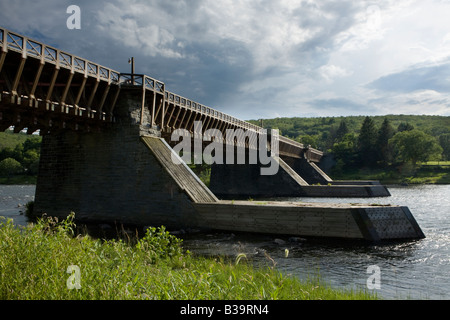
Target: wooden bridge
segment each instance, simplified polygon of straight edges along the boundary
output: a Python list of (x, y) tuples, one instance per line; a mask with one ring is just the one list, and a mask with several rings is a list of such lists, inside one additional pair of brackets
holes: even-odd
[[(219, 164), (211, 166), (211, 183), (207, 187), (184, 162), (177, 166), (170, 160), (178, 156), (171, 147), (171, 135), (174, 130), (185, 129), (189, 134), (203, 136), (211, 129), (217, 129), (222, 133), (225, 143), (235, 148), (242, 147), (248, 151), (256, 145), (252, 139), (260, 139), (263, 128), (168, 91), (163, 82), (141, 74), (121, 73), (0, 27), (0, 127), (3, 131), (12, 126), (15, 132), (26, 130), (30, 135), (38, 130), (43, 137), (35, 200), (35, 212), (58, 216), (67, 215), (69, 210), (76, 212), (78, 218), (90, 221), (118, 221), (137, 224), (162, 224), (174, 228), (187, 227), (285, 234), (304, 236), (359, 238), (373, 240), (400, 238), (421, 238), (423, 234), (407, 208), (400, 207), (378, 208), (350, 205), (301, 205), (284, 202), (275, 202), (262, 206), (246, 203), (224, 202), (226, 198), (319, 196), (324, 197), (367, 197), (390, 196), (389, 191), (377, 182), (332, 181), (318, 166), (323, 156), (322, 152), (285, 137), (278, 138), (278, 154), (270, 153), (270, 142), (263, 146), (279, 169), (273, 175), (263, 176), (258, 171), (263, 164)], [(227, 137), (228, 132), (238, 132), (237, 136)], [(202, 122), (202, 127), (194, 126), (198, 121)]]
[[(140, 124), (144, 123), (144, 109), (148, 109), (151, 117), (150, 122), (152, 126), (156, 126), (164, 133), (169, 133), (178, 128), (187, 129), (194, 134), (194, 121), (203, 122), (202, 132), (195, 132), (202, 135), (209, 129), (214, 128), (222, 131), (226, 140), (226, 129), (250, 131), (258, 134), (263, 128), (257, 126), (168, 91), (163, 82), (141, 74), (121, 73), (15, 33), (0, 28), (0, 89), (1, 97), (0, 130), (4, 131), (12, 125), (16, 133), (26, 128), (29, 134), (39, 130), (42, 135), (51, 131), (65, 129), (92, 131), (115, 121), (114, 110), (121, 91), (137, 89), (141, 98), (141, 115)], [(321, 151), (309, 147), (285, 137), (280, 137), (279, 144), (280, 155), (298, 158), (305, 158), (318, 163), (323, 155)], [(247, 146), (253, 142), (247, 140)]]

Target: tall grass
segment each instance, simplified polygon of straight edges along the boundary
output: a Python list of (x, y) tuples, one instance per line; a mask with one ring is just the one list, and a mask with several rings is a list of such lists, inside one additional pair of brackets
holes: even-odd
[[(61, 300), (76, 299), (96, 300), (151, 299), (187, 300), (270, 299), (371, 299), (375, 297), (363, 291), (357, 292), (331, 289), (316, 279), (304, 282), (292, 277), (285, 276), (272, 267), (254, 269), (244, 258), (238, 261), (228, 261), (222, 258), (211, 258), (199, 257), (183, 250), (181, 241), (168, 233), (164, 228), (149, 228), (144, 237), (132, 241), (120, 240), (104, 240), (94, 239), (86, 235), (75, 235), (74, 214), (62, 221), (51, 218), (42, 218), (36, 223), (20, 228), (14, 226), (11, 220), (0, 220), (0, 299), (57, 299)], [(73, 274), (67, 272), (69, 266), (77, 266), (79, 270), (79, 289), (68, 286)]]

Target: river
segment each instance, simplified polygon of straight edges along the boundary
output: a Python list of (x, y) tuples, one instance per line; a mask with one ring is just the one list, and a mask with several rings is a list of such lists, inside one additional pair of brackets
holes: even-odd
[[(241, 253), (256, 264), (274, 265), (285, 274), (296, 276), (302, 279), (319, 275), (321, 279), (335, 288), (365, 289), (375, 293), (382, 299), (423, 299), (446, 300), (450, 298), (450, 185), (390, 186), (391, 197), (387, 198), (354, 199), (308, 198), (292, 198), (286, 200), (309, 202), (353, 202), (389, 204), (408, 206), (425, 234), (426, 239), (404, 242), (377, 244), (369, 244), (358, 241), (348, 241), (297, 239), (259, 235), (248, 235), (228, 233), (201, 233), (183, 236), (184, 246), (191, 251), (199, 254), (236, 256)], [(34, 186), (0, 186), (0, 216), (11, 218), (19, 225), (27, 224), (27, 220), (23, 213), (25, 204), (34, 199)], [(367, 289), (367, 283), (375, 274), (380, 287), (376, 289)], [(369, 266), (376, 266), (379, 273), (368, 272)]]

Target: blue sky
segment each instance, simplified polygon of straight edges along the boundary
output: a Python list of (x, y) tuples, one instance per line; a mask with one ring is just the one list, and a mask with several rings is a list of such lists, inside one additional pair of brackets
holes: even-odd
[[(243, 119), (364, 115), (409, 114), (450, 115), (450, 0), (357, 1), (265, 0), (181, 0), (177, 1), (155, 0), (69, 1), (65, 0), (1, 0), (0, 5), (0, 26), (25, 35), (121, 72), (129, 72), (128, 58), (134, 56), (136, 60), (136, 71), (165, 82), (167, 90)], [(81, 10), (81, 30), (69, 30), (65, 24), (70, 15), (65, 12), (69, 5), (78, 5)]]

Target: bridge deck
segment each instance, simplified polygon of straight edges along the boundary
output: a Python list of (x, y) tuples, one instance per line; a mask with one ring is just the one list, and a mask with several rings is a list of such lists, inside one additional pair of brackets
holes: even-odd
[[(161, 131), (169, 133), (176, 129), (186, 129), (193, 133), (195, 121), (203, 122), (202, 135), (209, 129), (217, 129), (224, 133), (228, 129), (259, 133), (263, 128), (224, 113), (168, 91), (164, 83), (146, 75), (121, 73), (0, 27), (0, 93), (11, 98), (0, 101), (0, 128), (15, 126), (19, 131), (27, 127), (29, 134), (40, 129), (42, 135), (52, 130), (70, 129), (89, 131), (94, 124), (99, 127), (115, 120), (115, 104), (124, 91), (132, 92), (141, 107), (141, 125), (148, 124), (159, 127)], [(321, 151), (309, 148), (296, 141), (279, 136), (279, 154), (296, 158), (305, 158), (318, 163), (323, 155)], [(26, 102), (26, 106), (36, 106), (40, 108), (17, 108), (21, 100)], [(149, 110), (150, 118), (145, 119), (143, 114)], [(244, 135), (240, 133), (238, 140), (245, 141)], [(80, 119), (79, 114), (87, 115)], [(50, 109), (41, 108), (50, 105)], [(84, 125), (85, 121), (89, 121), (89, 125)]]

